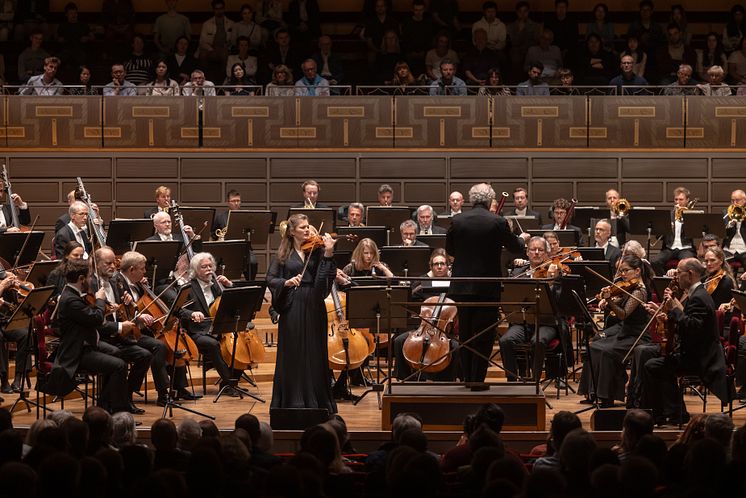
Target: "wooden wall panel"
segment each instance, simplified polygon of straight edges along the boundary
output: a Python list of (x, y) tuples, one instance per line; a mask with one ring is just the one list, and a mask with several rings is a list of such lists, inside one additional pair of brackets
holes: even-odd
[(104, 111), (103, 141), (104, 147), (136, 147), (140, 148), (159, 147), (194, 147), (198, 145), (197, 126), (198, 122), (197, 99), (190, 97), (157, 97), (136, 96), (132, 97), (103, 98)]
[(321, 179), (322, 178), (354, 178), (356, 173), (355, 170), (355, 162), (354, 158), (346, 158), (342, 159), (330, 158), (317, 158), (309, 159), (287, 158), (278, 158), (270, 160), (270, 178), (298, 178), (300, 177)]
[(404, 188), (404, 199), (405, 205), (413, 205), (431, 204), (435, 206), (443, 206), (447, 199), (449, 192), (446, 192), (446, 185), (442, 182), (438, 183), (434, 182), (406, 182)]
[(211, 158), (207, 157), (200, 159), (185, 158), (181, 160), (180, 177), (185, 178), (258, 178), (264, 179), (267, 176), (266, 159), (252, 158), (239, 159), (221, 158)]
[(116, 176), (119, 178), (140, 178), (144, 177), (157, 178), (173, 178), (178, 176), (178, 158), (151, 158), (143, 157), (141, 158), (118, 158), (116, 161)]
[(657, 147), (680, 148), (684, 147), (683, 127), (684, 123), (684, 107), (682, 98), (661, 96), (595, 96), (589, 98), (590, 105), (589, 138), (590, 147), (610, 148), (621, 147), (637, 148), (642, 147)]
[(61, 201), (60, 196), (60, 187), (58, 182), (32, 182), (16, 181), (11, 176), (11, 183), (13, 192), (19, 194), (23, 199), (27, 203), (49, 202), (56, 203)]
[(526, 178), (528, 174), (528, 160), (524, 158), (452, 158), (450, 164), (450, 178)]
[(299, 104), (299, 129), (313, 134), (313, 147), (352, 148), (393, 147), (393, 134), (389, 131), (393, 125), (391, 107), (393, 103), (392, 97), (378, 96), (331, 96), (329, 97), (303, 98), (296, 99)]
[(610, 158), (604, 158), (600, 159), (592, 158), (542, 158), (533, 158), (532, 165), (532, 178), (539, 178), (616, 178), (618, 174), (617, 169), (617, 163), (616, 159)]
[[(222, 185), (216, 181), (209, 182), (203, 181), (196, 183), (182, 183), (177, 197), (175, 197), (180, 204), (188, 204), (193, 206), (198, 205), (215, 206), (223, 201), (224, 197), (222, 193)], [(173, 197), (176, 192), (172, 192)]]
[[(446, 160), (443, 158), (427, 158), (393, 157), (389, 158), (360, 158), (360, 178), (380, 178), (385, 179), (403, 176), (410, 178), (442, 178), (446, 176)], [(406, 172), (406, 176), (401, 174)]]
[(577, 199), (581, 205), (594, 205), (603, 206), (605, 203), (605, 194), (610, 188), (618, 189), (617, 181), (603, 182), (592, 182), (578, 181), (576, 188)]
[(117, 181), (115, 189), (115, 197), (118, 201), (147, 203), (147, 205), (155, 205), (155, 190), (158, 186), (163, 185), (171, 189), (172, 195), (176, 201), (175, 194), (179, 191), (177, 182), (172, 180), (168, 182), (127, 181)]
[(63, 173), (66, 178), (74, 178), (78, 176), (85, 178), (112, 178), (112, 172), (111, 159), (106, 157), (95, 157), (89, 158), (66, 154), (62, 156), (54, 157), (49, 156), (35, 157), (10, 157), (8, 164), (8, 173), (12, 182), (17, 178), (47, 178), (58, 179)]
[(712, 199), (720, 201), (724, 204), (728, 204), (730, 200), (731, 193), (737, 188), (743, 189), (746, 185), (735, 185), (731, 182), (712, 182), (711, 187)]
[(204, 100), (204, 125), (206, 129), (204, 135), (204, 146), (228, 148), (297, 147), (301, 144), (312, 146), (312, 137), (299, 141), (299, 131), (297, 127), (297, 98), (262, 97), (257, 99), (242, 97), (222, 97), (209, 97)]
[(569, 181), (563, 182), (535, 182), (530, 190), (532, 193), (532, 200), (535, 202), (551, 202), (558, 198), (563, 197), (569, 200), (570, 198), (574, 197), (573, 183)]
[(493, 122), (491, 131), (493, 148), (513, 147), (550, 148), (558, 147), (575, 148), (587, 148), (586, 98), (578, 96), (555, 96), (545, 97), (513, 96), (494, 98)]
[(621, 174), (622, 178), (663, 178), (667, 177), (678, 178), (699, 178), (707, 175), (707, 160), (694, 158), (691, 159), (683, 158), (670, 159), (649, 157), (651, 158), (622, 158), (622, 170)]
[(222, 197), (225, 201), (225, 196), (229, 190), (237, 190), (241, 195), (242, 205), (254, 206), (258, 205), (265, 206), (267, 203), (267, 192), (266, 183), (226, 182)]
[(396, 114), (395, 133), (395, 147), (471, 148), (478, 147), (490, 147), (490, 99), (486, 97), (460, 97), (456, 96), (442, 97), (408, 96), (395, 99)]
[(711, 173), (713, 178), (727, 178), (729, 177), (742, 178), (746, 169), (746, 162), (741, 158), (712, 158), (712, 168)]
[[(90, 181), (83, 179), (84, 185), (87, 192), (91, 197), (95, 203), (109, 203), (113, 201), (112, 182)], [(63, 181), (62, 184), (61, 197), (66, 200), (67, 193), (77, 188), (77, 181)]]
[(727, 148), (742, 147), (746, 140), (746, 97), (715, 97), (693, 96), (687, 98), (687, 147), (696, 147)]
[(11, 147), (85, 147), (96, 148), (101, 146), (101, 99), (97, 97), (41, 96), (7, 96), (7, 145)]
[(651, 181), (647, 182), (622, 181), (621, 191), (629, 201), (635, 205), (641, 205), (641, 203), (647, 203), (644, 205), (649, 205), (652, 203), (656, 203), (660, 204), (665, 202), (665, 198), (663, 182), (655, 182)]
[[(0, 147), (5, 148), (8, 146), (8, 131), (6, 118), (4, 117), (8, 115), (8, 96), (2, 95), (4, 96), (0, 96), (0, 116), (3, 116), (3, 118), (0, 122)], [(7, 158), (3, 157), (2, 159), (3, 163), (7, 163)]]

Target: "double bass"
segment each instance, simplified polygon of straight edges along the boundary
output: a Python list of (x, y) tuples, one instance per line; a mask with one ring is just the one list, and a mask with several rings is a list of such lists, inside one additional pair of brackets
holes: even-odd
[(333, 283), (330, 295), (325, 301), (327, 313), (329, 320), (327, 340), (329, 369), (336, 371), (349, 370), (360, 367), (368, 356), (375, 350), (375, 344), (371, 335), (361, 330), (350, 328), (344, 313), (344, 305), (337, 289), (336, 283)]
[(451, 362), (450, 339), (445, 332), (453, 322), (457, 314), (457, 307), (448, 305), (455, 302), (442, 293), (438, 296), (433, 296), (425, 300), (420, 311), (421, 322), (419, 328), (409, 332), (403, 346), (403, 357), (413, 369), (431, 373), (437, 373), (446, 369)]

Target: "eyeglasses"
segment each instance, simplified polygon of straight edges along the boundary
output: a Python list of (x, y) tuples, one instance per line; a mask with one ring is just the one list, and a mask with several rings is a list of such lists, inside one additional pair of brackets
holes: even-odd
[(624, 274), (628, 272), (634, 270), (631, 268), (622, 268), (624, 269), (619, 269), (619, 273), (622, 274)]

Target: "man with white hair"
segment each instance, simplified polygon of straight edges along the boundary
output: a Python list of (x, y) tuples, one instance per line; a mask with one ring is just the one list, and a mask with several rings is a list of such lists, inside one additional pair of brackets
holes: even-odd
[(420, 235), (444, 234), (448, 231), (442, 227), (433, 224), (434, 211), (431, 205), (421, 205), (417, 210), (417, 222), (418, 226), (417, 233)]
[(204, 72), (200, 70), (194, 70), (191, 74), (191, 80), (184, 85), (182, 91), (182, 95), (187, 96), (216, 96), (216, 91), (214, 83), (206, 79)]
[(60, 229), (55, 235), (54, 242), (54, 251), (56, 259), (61, 259), (64, 254), (65, 247), (69, 241), (76, 241), (83, 245), (85, 251), (84, 256), (85, 260), (92, 251), (92, 246), (87, 230), (88, 216), (89, 214), (87, 205), (81, 201), (74, 201), (69, 207), (68, 211), (71, 221)]
[[(472, 209), (453, 217), (451, 226), (447, 233), (446, 246), (447, 253), (453, 257), (452, 277), (499, 277), (501, 273), (500, 257), (503, 246), (515, 253), (522, 252), (530, 235), (523, 233), (520, 237), (512, 234), (507, 222), (503, 217), (495, 215), (489, 211), (490, 204), (495, 197), (495, 193), (491, 186), (485, 183), (473, 185), (468, 194)], [(483, 382), (486, 376), (489, 361), (496, 334), (494, 325), (499, 319), (497, 307), (459, 307), (459, 335), (462, 342), (472, 339), (468, 348), (461, 348), (461, 360), (464, 382)], [(464, 280), (451, 281), (449, 294), (456, 301), (472, 302), (476, 301), (493, 302), (499, 300), (499, 288), (496, 282), (471, 282)], [(480, 334), (476, 339), (471, 338)]]

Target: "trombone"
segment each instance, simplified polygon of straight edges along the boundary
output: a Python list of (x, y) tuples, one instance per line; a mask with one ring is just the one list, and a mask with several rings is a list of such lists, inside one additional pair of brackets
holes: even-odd
[(727, 217), (729, 221), (734, 223), (743, 221), (746, 216), (746, 207), (732, 204), (727, 207)]
[(611, 207), (611, 212), (617, 217), (622, 217), (626, 215), (630, 211), (632, 207), (630, 202), (625, 198), (621, 198), (615, 201), (614, 201)]

